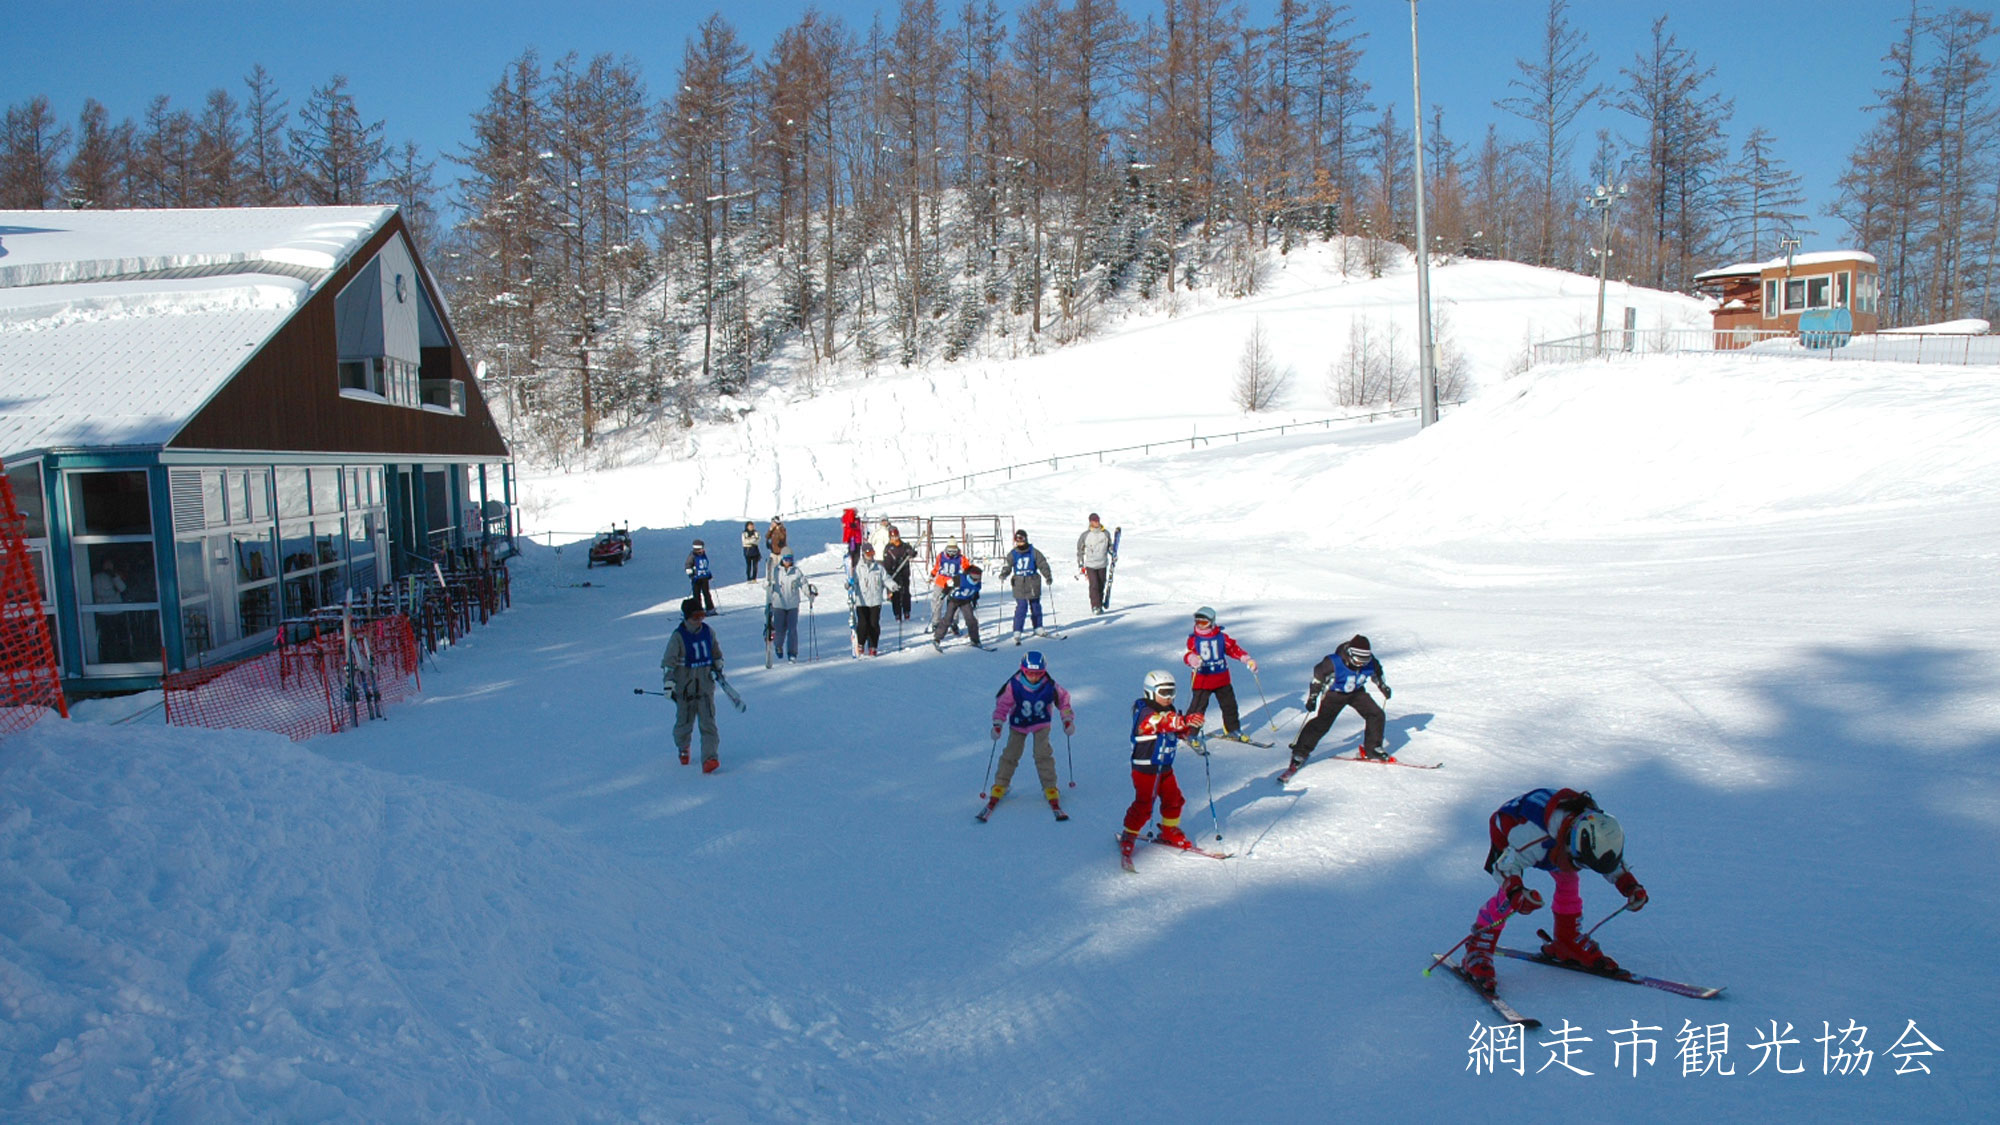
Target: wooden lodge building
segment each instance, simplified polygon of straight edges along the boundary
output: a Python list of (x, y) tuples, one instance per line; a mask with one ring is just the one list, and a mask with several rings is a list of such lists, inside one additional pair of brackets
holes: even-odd
[(510, 536), (514, 497), (509, 450), (480, 395), (436, 284), (419, 260), (397, 210), (386, 206), (126, 211), (0, 211), (0, 455), (27, 523), (66, 691), (112, 691), (154, 687), (163, 673), (238, 656), (273, 642), (279, 625), (429, 563), (437, 548), (485, 545)]
[[(1841, 319), (1840, 309), (1851, 322), (1841, 330), (1859, 334), (1873, 333), (1879, 326), (1879, 277), (1875, 257), (1855, 249), (1786, 255), (1768, 261), (1740, 263), (1704, 272), (1693, 279), (1698, 289), (1718, 299), (1712, 315), (1718, 342), (1738, 337), (1738, 347), (1747, 344), (1764, 332), (1799, 333), (1802, 318), (1813, 328), (1814, 322)], [(1825, 322), (1816, 327), (1833, 327)]]

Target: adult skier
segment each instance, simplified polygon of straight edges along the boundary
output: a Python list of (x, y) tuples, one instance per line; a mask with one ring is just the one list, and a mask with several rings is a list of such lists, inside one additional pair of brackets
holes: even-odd
[(1193, 671), (1190, 711), (1205, 716), (1211, 696), (1220, 701), (1224, 725), (1223, 736), (1239, 741), (1249, 741), (1241, 732), (1238, 707), (1228, 664), (1230, 657), (1242, 661), (1254, 674), (1258, 666), (1256, 661), (1217, 625), (1215, 610), (1204, 605), (1195, 612), (1193, 630), (1188, 638), (1184, 661)]
[(972, 646), (981, 647), (976, 605), (981, 589), (982, 569), (975, 563), (966, 561), (954, 580), (946, 596), (946, 610), (933, 629), (933, 645), (942, 652), (942, 642), (946, 633), (957, 629), (959, 618), (963, 618)]
[(1021, 643), (1023, 626), (1031, 620), (1032, 631), (1038, 634), (1042, 631), (1042, 613), (1041, 598), (1044, 582), (1053, 582), (1053, 574), (1046, 556), (1031, 544), (1026, 531), (1017, 529), (1013, 536), (1014, 545), (1008, 556), (1012, 590), (1015, 600), (1013, 627), (1016, 646)]
[(1093, 614), (1102, 614), (1104, 610), (1105, 581), (1113, 539), (1111, 533), (1101, 525), (1099, 514), (1089, 513), (1087, 529), (1079, 536), (1077, 544), (1078, 573), (1088, 579), (1090, 608)]
[(865, 543), (862, 548), (862, 557), (854, 578), (856, 597), (856, 645), (867, 656), (877, 656), (880, 639), (880, 617), (885, 594), (900, 589), (895, 580), (877, 560), (874, 545)]
[(741, 538), (746, 567), (746, 583), (757, 581), (761, 557), (760, 538), (753, 521), (746, 521)]
[[(1178, 713), (1172, 705), (1177, 686), (1173, 672), (1157, 670), (1147, 673), (1142, 681), (1143, 696), (1132, 704), (1131, 765), (1135, 796), (1125, 815), (1119, 842), (1122, 859), (1129, 867), (1138, 835), (1152, 815), (1156, 798), (1160, 809), (1158, 839), (1169, 845), (1186, 848), (1193, 846), (1178, 825), (1185, 801), (1173, 772), (1173, 760), (1182, 739), (1199, 733), (1205, 719), (1197, 712)], [(1197, 741), (1191, 745), (1203, 754)]]
[(997, 694), (992, 719), (992, 737), (999, 738), (1005, 725), (1008, 735), (989, 794), (989, 808), (1006, 794), (1027, 740), (1032, 736), (1035, 767), (1047, 801), (1059, 819), (1068, 819), (1060, 807), (1058, 779), (1049, 732), (1053, 714), (1060, 714), (1066, 735), (1074, 732), (1074, 716), (1069, 693), (1048, 675), (1042, 652), (1030, 651)]
[(911, 615), (911, 564), (917, 552), (913, 547), (901, 539), (898, 529), (892, 525), (887, 529), (887, 544), (881, 551), (881, 563), (894, 583), (889, 602), (894, 617), (900, 621), (907, 621)]
[(698, 539), (693, 542), (691, 551), (684, 565), (685, 571), (691, 583), (692, 590), (691, 597), (701, 602), (705, 611), (711, 613), (715, 611), (715, 603), (710, 588), (713, 576), (711, 563), (702, 540)]
[(767, 552), (774, 561), (787, 551), (788, 543), (788, 530), (779, 517), (774, 516), (770, 522), (765, 538)]
[(661, 663), (663, 670), (663, 690), (675, 701), (677, 710), (673, 736), (681, 764), (689, 765), (692, 729), (700, 721), (703, 774), (715, 772), (719, 767), (718, 754), (720, 739), (715, 710), (715, 678), (723, 672), (723, 654), (717, 637), (705, 621), (705, 613), (692, 596), (681, 603), (682, 621), (670, 634)]
[(804, 598), (816, 596), (816, 589), (796, 566), (792, 553), (788, 549), (779, 556), (777, 566), (770, 573), (767, 585), (767, 605), (772, 611), (772, 626), (773, 644), (784, 650), (787, 660), (796, 664), (798, 657), (798, 625), (801, 602)]
[(1362, 758), (1387, 761), (1390, 756), (1381, 750), (1384, 733), (1385, 713), (1364, 688), (1371, 679), (1386, 701), (1393, 695), (1385, 681), (1383, 667), (1372, 652), (1368, 637), (1359, 633), (1335, 649), (1315, 665), (1307, 692), (1306, 709), (1311, 715), (1290, 746), (1292, 770), (1302, 765), (1343, 709), (1351, 706), (1364, 721), (1364, 735), (1359, 753)]
[(1498, 891), (1481, 907), (1459, 965), (1465, 974), (1490, 993), (1495, 987), (1493, 952), (1509, 913), (1527, 915), (1543, 905), (1541, 894), (1524, 886), (1521, 878), (1530, 867), (1548, 871), (1554, 878), (1555, 935), (1542, 948), (1543, 955), (1597, 972), (1616, 973), (1619, 966), (1580, 930), (1579, 870), (1587, 868), (1600, 874), (1626, 899), (1626, 908), (1636, 912), (1646, 905), (1650, 896), (1623, 862), (1624, 834), (1619, 822), (1601, 809), (1587, 791), (1541, 788), (1511, 800), (1495, 811), (1489, 821), (1490, 849), (1484, 866), (1500, 885)]

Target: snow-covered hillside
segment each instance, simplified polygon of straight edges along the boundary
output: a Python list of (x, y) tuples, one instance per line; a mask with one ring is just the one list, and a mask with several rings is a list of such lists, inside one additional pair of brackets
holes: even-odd
[[(762, 668), (754, 590), (726, 581), (716, 625), (747, 714), (724, 713), (721, 773), (676, 765), (656, 676), (689, 538), (708, 534), (730, 577), (727, 525), (774, 494), (731, 477), (753, 455), (712, 448), (701, 493), (673, 466), (573, 480), (549, 501), (564, 526), (630, 517), (638, 547), (632, 566), (586, 573), (580, 550), (532, 550), (517, 573), (515, 606), (424, 673), (424, 696), (360, 731), (295, 747), (274, 737), (52, 722), (0, 745), (0, 1108), (10, 1119), (659, 1120), (1468, 1120), (1552, 1112), (1635, 1120), (1984, 1120), (2000, 1092), (1990, 953), (2000, 935), (2000, 454), (2000, 383), (1990, 371), (1733, 357), (1545, 368), (1487, 389), (1431, 430), (1393, 421), (1081, 468), (938, 498), (934, 510), (1013, 512), (1058, 566), (1054, 604), (1069, 639), (1037, 642), (1078, 703), (1078, 733), (1057, 749), (1071, 821), (1056, 824), (1031, 791), (975, 825), (993, 695), (1023, 649), (932, 651), (909, 632), (876, 661), (847, 659), (829, 518), (796, 521), (792, 539), (820, 586), (819, 663)], [(1486, 817), (1529, 787), (1586, 786), (1627, 825), (1629, 859), (1653, 900), (1596, 935), (1631, 968), (1729, 989), (1705, 1002), (1510, 960), (1500, 966), (1504, 994), (1548, 1027), (1528, 1037), (1522, 1073), (1471, 1074), (1467, 1051), (1493, 1011), (1426, 960), (1459, 939), (1488, 893)], [(1258, 746), (1180, 760), (1190, 833), (1237, 853), (1222, 863), (1152, 847), (1123, 875), (1112, 840), (1127, 801), (1127, 711), (1148, 668), (1178, 669), (1191, 609), (1206, 603), (1260, 663), (1236, 678)], [(886, 378), (757, 423), (784, 453), (788, 498), (901, 476), (956, 428), (1019, 429), (1002, 392), (966, 377), (964, 397), (918, 391), (933, 375)], [(1435, 772), (1342, 763), (1360, 728), (1346, 715), (1290, 788), (1275, 786), (1310, 664), (1357, 630), (1371, 636), (1393, 686), (1387, 747)], [(1209, 344), (1189, 315), (1001, 371), (1044, 394), (1089, 370), (1142, 386), (1145, 368)], [(1112, 394), (1095, 407), (1104, 433), (1223, 421), (1221, 376), (1243, 321), (1165, 395)], [(1125, 528), (1114, 612), (1091, 619), (1064, 565), (1087, 510)], [(1867, 1028), (1868, 1073), (1824, 1073), (1821, 1038), (1852, 1023)], [(1683, 1075), (1682, 1036), (1725, 1030), (1729, 1074)], [(1546, 1064), (1564, 1021), (1580, 1029), (1579, 1075)], [(1038, 439), (1090, 447), (1099, 430), (1035, 417)], [(1587, 879), (1585, 924), (1612, 912), (1618, 896)], [(1506, 943), (1532, 947), (1545, 912), (1512, 924)], [(1635, 1025), (1654, 1061), (1613, 1045)], [(1940, 1053), (1909, 1055), (1910, 1022)]]
[[(766, 389), (739, 424), (700, 426), (666, 448), (627, 449), (640, 463), (585, 475), (527, 472), (524, 485), (527, 530), (559, 543), (618, 521), (672, 528), (712, 520), (766, 519), (982, 469), (1157, 440), (1224, 433), (1358, 412), (1334, 405), (1327, 392), (1328, 372), (1357, 327), (1398, 334), (1397, 348), (1415, 357), (1414, 264), (1375, 280), (1343, 273), (1335, 245), (1317, 242), (1271, 259), (1266, 282), (1255, 298), (1223, 301), (1204, 290), (1183, 295), (1176, 315), (1136, 308), (1098, 338), (1037, 356), (973, 361), (914, 371), (890, 367), (809, 393), (799, 376)], [(1597, 310), (1595, 279), (1506, 262), (1459, 261), (1432, 271), (1441, 338), (1463, 355), (1472, 387), (1495, 385), (1520, 361), (1530, 341), (1591, 330)], [(1232, 396), (1245, 339), (1261, 324), (1279, 368), (1292, 371), (1288, 392), (1276, 409), (1245, 415)], [(1705, 306), (1690, 298), (1613, 283), (1607, 297), (1607, 323), (1621, 323), (1629, 306), (1645, 328), (1705, 327)]]

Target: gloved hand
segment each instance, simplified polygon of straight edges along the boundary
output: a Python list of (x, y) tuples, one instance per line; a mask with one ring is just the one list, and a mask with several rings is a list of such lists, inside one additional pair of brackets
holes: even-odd
[(816, 598), (817, 590), (815, 586), (808, 584), (807, 591), (809, 598)]
[(1066, 735), (1074, 734), (1074, 723), (1073, 714), (1063, 714), (1063, 728)]
[(991, 732), (991, 737), (996, 739), (1000, 737), (1003, 729), (1002, 724), (996, 722), (992, 725)]
[(1189, 651), (1184, 655), (1183, 660), (1184, 664), (1191, 668), (1197, 667), (1200, 663), (1200, 659), (1196, 653)]
[(663, 691), (666, 697), (671, 701), (677, 701), (677, 696), (674, 683), (671, 677), (663, 678)]
[(1380, 687), (1384, 701), (1391, 700), (1393, 694), (1391, 687), (1384, 682), (1380, 682), (1378, 686)]
[(1189, 713), (1184, 716), (1183, 720), (1185, 727), (1191, 731), (1198, 732), (1205, 723), (1205, 714), (1197, 713)]
[(1532, 913), (1543, 905), (1543, 897), (1537, 892), (1525, 887), (1517, 876), (1511, 876), (1502, 884), (1502, 889), (1515, 913), (1524, 915)]
[(1627, 909), (1634, 912), (1642, 910), (1649, 901), (1649, 896), (1645, 889), (1629, 871), (1619, 877), (1615, 884), (1616, 889), (1627, 898)]
[(1245, 657), (1245, 666), (1255, 674), (1258, 669), (1257, 661), (1253, 658)]

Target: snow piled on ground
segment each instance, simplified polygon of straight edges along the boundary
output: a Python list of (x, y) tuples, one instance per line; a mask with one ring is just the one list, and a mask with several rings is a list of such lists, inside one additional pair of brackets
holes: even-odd
[[(1137, 1112), (1203, 1120), (1465, 1120), (1532, 1103), (1633, 1120), (1981, 1120), (2000, 1091), (1989, 960), (2000, 918), (2000, 505), (1993, 463), (2000, 388), (1989, 370), (1694, 357), (1544, 369), (1496, 385), (1428, 431), (1399, 420), (1079, 466), (939, 496), (924, 511), (1014, 513), (1059, 568), (1050, 603), (1070, 637), (1039, 643), (1078, 705), (1078, 733), (1057, 747), (1069, 823), (1054, 823), (1031, 788), (975, 826), (992, 696), (1023, 650), (935, 652), (892, 625), (882, 659), (846, 659), (831, 517), (796, 520), (793, 542), (828, 602), (811, 618), (821, 662), (762, 668), (756, 591), (732, 574), (734, 499), (647, 499), (619, 474), (563, 481), (552, 510), (630, 515), (637, 552), (627, 568), (586, 570), (580, 549), (532, 548), (516, 569), (515, 606), (424, 669), (424, 694), (359, 731), (295, 747), (274, 736), (53, 721), (0, 744), (0, 1108), (22, 1120), (1114, 1120)], [(1598, 932), (1614, 956), (1659, 975), (1730, 987), (1712, 1003), (1505, 961), (1502, 988), (1529, 1015), (1580, 1028), (1582, 1076), (1549, 1067), (1548, 1031), (1528, 1037), (1524, 1075), (1467, 1073), (1467, 1047), (1491, 1010), (1424, 962), (1458, 938), (1493, 884), (1481, 869), (1490, 810), (1534, 785), (1590, 787), (1628, 826), (1630, 859), (1654, 901)], [(1364, 630), (1388, 666), (1388, 748), (1437, 772), (1345, 764), (1359, 726), (1345, 715), (1289, 790), (1271, 784), (1285, 751), (1229, 744), (1180, 764), (1188, 829), (1238, 853), (1225, 863), (1150, 848), (1122, 875), (1111, 840), (1127, 800), (1125, 715), (1146, 669), (1174, 668), (1194, 605), (1213, 604), (1261, 667), (1236, 676), (1247, 728), (1274, 742), (1296, 730), (1307, 669), (1337, 641)], [(655, 677), (694, 535), (719, 544), (718, 633), (748, 713), (724, 712), (720, 774), (676, 765)], [(921, 411), (857, 410), (852, 431), (798, 425), (785, 463), (843, 464), (847, 440), (895, 467), (903, 436), (865, 427), (887, 415), (921, 435), (1008, 415)], [(1087, 510), (1126, 530), (1114, 612), (1090, 619), (1066, 564)], [(1676, 1036), (1725, 1024), (1733, 1076), (1683, 1077)], [(1817, 1038), (1851, 1020), (1868, 1028), (1869, 1074), (1824, 1074)], [(1156, 360), (1172, 324), (1088, 344), (1107, 373)], [(1906, 1076), (1888, 1050), (1910, 1021), (1943, 1050)], [(1657, 1044), (1651, 1066), (1613, 1057), (1614, 1030), (1637, 1025)], [(1584, 884), (1587, 924), (1617, 903), (1594, 878)], [(881, 390), (866, 384), (814, 400), (825, 411)], [(1507, 944), (1532, 946), (1540, 914), (1510, 926)], [(1070, 352), (1007, 368), (1018, 379)], [(963, 373), (971, 399), (1002, 393)]]

